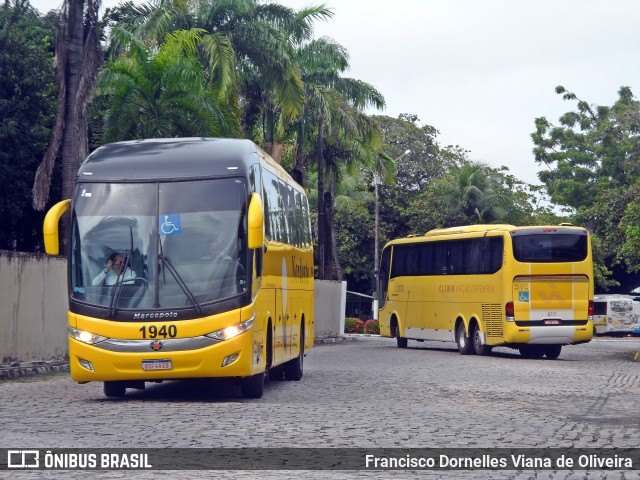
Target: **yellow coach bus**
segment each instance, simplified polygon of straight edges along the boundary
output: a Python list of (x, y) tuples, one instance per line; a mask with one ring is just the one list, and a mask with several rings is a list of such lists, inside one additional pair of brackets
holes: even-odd
[(68, 260), (69, 311), (68, 316), (70, 370), (72, 378), (78, 382), (104, 381), (105, 396), (124, 396), (127, 388), (144, 388), (145, 382), (200, 377), (231, 377), (239, 380), (243, 395), (252, 398), (262, 397), (265, 377), (298, 380), (303, 376), (303, 359), (312, 346), (314, 337), (313, 296), (313, 255), (308, 203), (303, 190), (279, 165), (249, 140), (188, 138), (182, 139), (154, 139), (107, 144), (94, 151), (79, 168), (73, 199), (60, 202), (49, 210), (44, 223), (45, 248), (48, 254), (58, 255), (58, 225), (65, 210), (71, 209)]
[(409, 339), (419, 341), (430, 340), (455, 341), (461, 354), (489, 355), (493, 347), (504, 346), (518, 349), (523, 357), (534, 358), (545, 356), (553, 360), (560, 355), (562, 346), (590, 341), (593, 333), (593, 270), (590, 239), (587, 230), (574, 226), (518, 227), (507, 225), (478, 225), (434, 230), (422, 236), (393, 240), (385, 246), (381, 256), (379, 290), (381, 304), (379, 314), (381, 335), (396, 338), (398, 347), (405, 348)]

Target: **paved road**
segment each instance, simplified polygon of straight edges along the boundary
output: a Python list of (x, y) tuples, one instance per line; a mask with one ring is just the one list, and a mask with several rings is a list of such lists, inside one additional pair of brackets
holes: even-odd
[[(565, 347), (558, 361), (524, 359), (514, 350), (498, 348), (490, 357), (460, 356), (453, 343), (409, 342), (409, 349), (397, 349), (393, 339), (364, 337), (352, 342), (316, 346), (306, 358), (304, 378), (299, 382), (270, 382), (261, 401), (243, 399), (238, 389), (225, 384), (179, 381), (150, 386), (144, 391), (129, 390), (125, 399), (105, 399), (101, 384), (76, 385), (66, 374), (0, 383), (0, 448), (125, 447), (445, 447), (449, 448), (532, 447), (640, 447), (640, 364), (631, 361), (640, 344), (638, 339), (597, 339), (589, 344)], [(458, 472), (450, 478), (585, 478), (571, 472), (540, 472), (536, 474), (505, 472)], [(315, 478), (388, 477), (387, 472), (345, 473), (317, 472)], [(635, 472), (618, 473), (594, 472), (588, 478), (638, 478)], [(394, 472), (393, 478), (418, 475), (424, 477), (426, 472)], [(232, 472), (228, 478), (251, 478), (255, 473)], [(105, 472), (109, 478), (124, 478), (123, 472)], [(175, 472), (155, 472), (155, 476), (175, 477)], [(205, 473), (189, 472), (184, 479)], [(430, 478), (442, 477), (442, 473), (430, 473)], [(288, 472), (280, 478), (290, 478), (294, 472)], [(272, 471), (260, 477), (278, 475)]]

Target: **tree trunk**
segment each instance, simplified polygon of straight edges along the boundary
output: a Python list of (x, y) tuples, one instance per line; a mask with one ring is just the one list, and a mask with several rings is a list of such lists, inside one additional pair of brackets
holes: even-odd
[(327, 257), (327, 266), (331, 274), (331, 278), (339, 281), (343, 281), (343, 271), (339, 259), (334, 224), (334, 202), (335, 182), (331, 181), (330, 191), (325, 193), (326, 227), (326, 238), (327, 250), (331, 253)]
[(264, 137), (265, 144), (263, 149), (272, 157), (273, 152), (275, 121), (275, 115), (272, 109), (267, 105), (265, 114)]
[(316, 143), (316, 157), (318, 169), (317, 207), (318, 223), (318, 236), (317, 240), (318, 246), (318, 254), (317, 258), (318, 272), (318, 279), (325, 280), (325, 219), (324, 196), (324, 164), (323, 137), (324, 119), (318, 118), (318, 133)]
[(304, 135), (304, 120), (297, 121), (297, 131), (295, 147), (295, 162), (294, 167), (291, 173), (294, 180), (300, 185), (304, 187), (304, 153), (303, 149)]
[[(79, 166), (88, 153), (88, 121), (86, 117), (86, 109), (94, 89), (100, 64), (102, 60), (97, 30), (100, 0), (66, 0), (64, 22), (59, 29), (59, 40), (56, 47), (56, 68), (60, 90), (58, 112), (54, 134), (49, 148), (38, 170), (34, 184), (34, 209), (43, 210), (48, 202), (49, 193), (54, 162), (60, 148), (62, 165), (62, 199), (72, 198), (76, 174)], [(69, 221), (61, 221), (61, 251), (66, 251), (69, 235)]]

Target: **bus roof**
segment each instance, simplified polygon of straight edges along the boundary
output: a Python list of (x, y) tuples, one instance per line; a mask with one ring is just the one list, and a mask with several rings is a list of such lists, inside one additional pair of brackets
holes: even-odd
[(247, 171), (252, 164), (258, 163), (261, 156), (278, 174), (288, 177), (289, 182), (294, 183), (283, 168), (251, 141), (246, 139), (201, 138), (170, 138), (166, 139), (149, 139), (120, 142), (103, 145), (90, 154), (80, 167), (78, 171), (77, 179), (83, 182), (128, 182), (166, 180), (185, 180), (194, 178), (234, 176)]
[(589, 234), (583, 227), (572, 226), (565, 224), (553, 226), (552, 225), (542, 226), (516, 226), (508, 224), (480, 224), (478, 225), (469, 225), (430, 230), (423, 235), (410, 235), (404, 238), (392, 240), (387, 244), (408, 243), (413, 243), (431, 240), (438, 237), (441, 237), (469, 234), (479, 234), (495, 232), (509, 232), (512, 234), (532, 234), (538, 231), (560, 233), (573, 232), (571, 233)]
[(427, 232), (424, 236), (448, 235), (466, 233), (496, 231), (511, 231), (519, 228), (513, 225), (505, 224), (484, 225), (471, 225), (438, 229), (434, 229)]

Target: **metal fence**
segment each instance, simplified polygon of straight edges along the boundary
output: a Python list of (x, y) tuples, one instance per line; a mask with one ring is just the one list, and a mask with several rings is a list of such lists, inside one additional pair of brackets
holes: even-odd
[(371, 296), (355, 292), (347, 291), (346, 294), (345, 317), (348, 318), (358, 318), (365, 321), (373, 318), (373, 297)]

